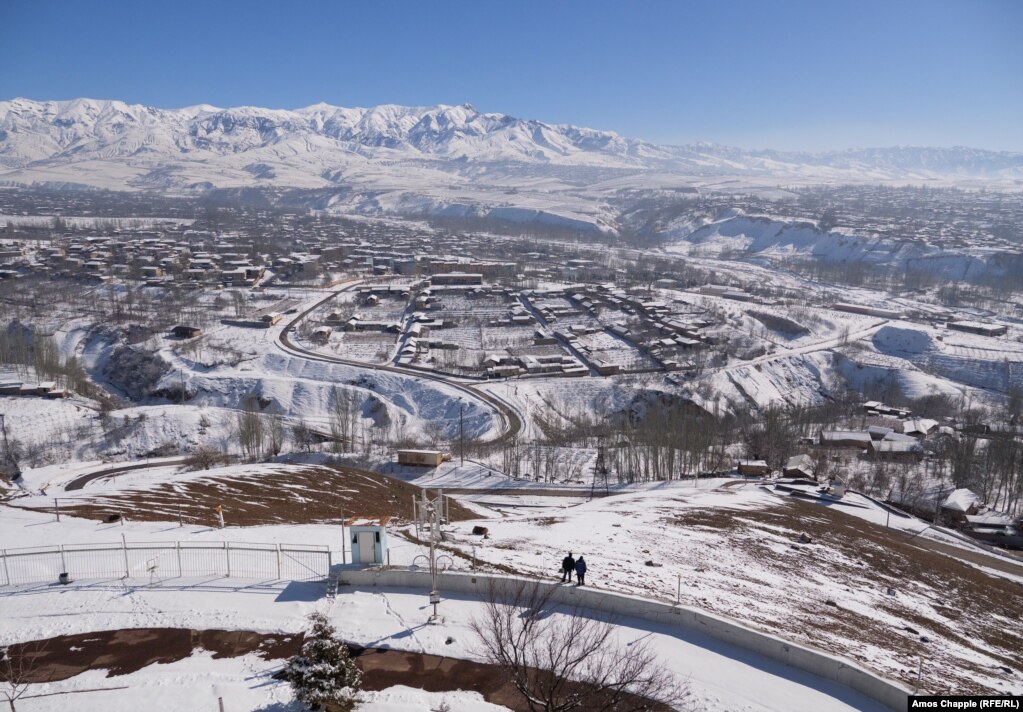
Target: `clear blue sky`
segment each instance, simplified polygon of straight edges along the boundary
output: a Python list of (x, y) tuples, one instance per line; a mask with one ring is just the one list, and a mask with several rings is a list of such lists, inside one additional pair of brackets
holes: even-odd
[(658, 142), (685, 143), (703, 140), (752, 147), (815, 149), (897, 145), (962, 145), (1023, 151), (1023, 0), (706, 0), (702, 2), (515, 1), (359, 2), (136, 0), (0, 0), (0, 98), (65, 99), (84, 96), (175, 107), (199, 103), (295, 108), (320, 101), (341, 105), (471, 103), (483, 110), (605, 129)]

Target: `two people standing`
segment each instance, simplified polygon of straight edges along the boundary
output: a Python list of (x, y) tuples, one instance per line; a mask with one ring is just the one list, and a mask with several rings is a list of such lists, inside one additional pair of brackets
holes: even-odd
[(571, 582), (573, 572), (576, 576), (577, 585), (583, 586), (587, 567), (584, 559), (581, 555), (578, 559), (574, 559), (571, 552), (562, 560), (562, 582)]

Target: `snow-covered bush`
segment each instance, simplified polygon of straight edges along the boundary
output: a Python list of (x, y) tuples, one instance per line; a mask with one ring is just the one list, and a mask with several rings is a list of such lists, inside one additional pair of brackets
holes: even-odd
[(345, 644), (336, 637), (336, 631), (322, 613), (312, 613), (310, 617), (312, 630), (300, 653), (289, 660), (281, 676), (291, 684), (297, 699), (315, 710), (323, 708), (331, 712), (348, 712), (355, 708), (362, 679), (362, 674), (351, 657)]

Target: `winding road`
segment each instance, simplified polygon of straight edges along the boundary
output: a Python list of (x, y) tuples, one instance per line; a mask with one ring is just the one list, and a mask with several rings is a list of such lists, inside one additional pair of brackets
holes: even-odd
[(111, 477), (131, 471), (170, 466), (184, 465), (189, 458), (182, 457), (173, 459), (154, 462), (147, 461), (128, 465), (120, 465), (88, 473), (75, 478), (62, 486), (65, 492), (81, 490), (90, 482)]
[(489, 444), (500, 444), (515, 438), (522, 431), (522, 419), (516, 411), (506, 403), (493, 395), (451, 378), (421, 371), (416, 369), (391, 365), (374, 365), (317, 352), (295, 344), (288, 336), (294, 328), (311, 313), (333, 298), (359, 284), (361, 279), (349, 283), (306, 308), (285, 325), (275, 339), (277, 346), (289, 354), (312, 360), (330, 363), (335, 363), (369, 371), (383, 371), (400, 374), (411, 378), (434, 381), (461, 392), (473, 400), (481, 401), (498, 413), (503, 421), (503, 431), (497, 436), (482, 443)]

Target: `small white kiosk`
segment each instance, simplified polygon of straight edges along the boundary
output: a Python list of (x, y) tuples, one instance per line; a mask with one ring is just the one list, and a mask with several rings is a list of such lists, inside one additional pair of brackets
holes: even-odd
[(392, 517), (356, 517), (345, 520), (347, 543), (351, 547), (352, 556), (351, 560), (353, 564), (369, 565), (374, 564), (383, 564), (387, 562), (387, 544), (386, 527)]

